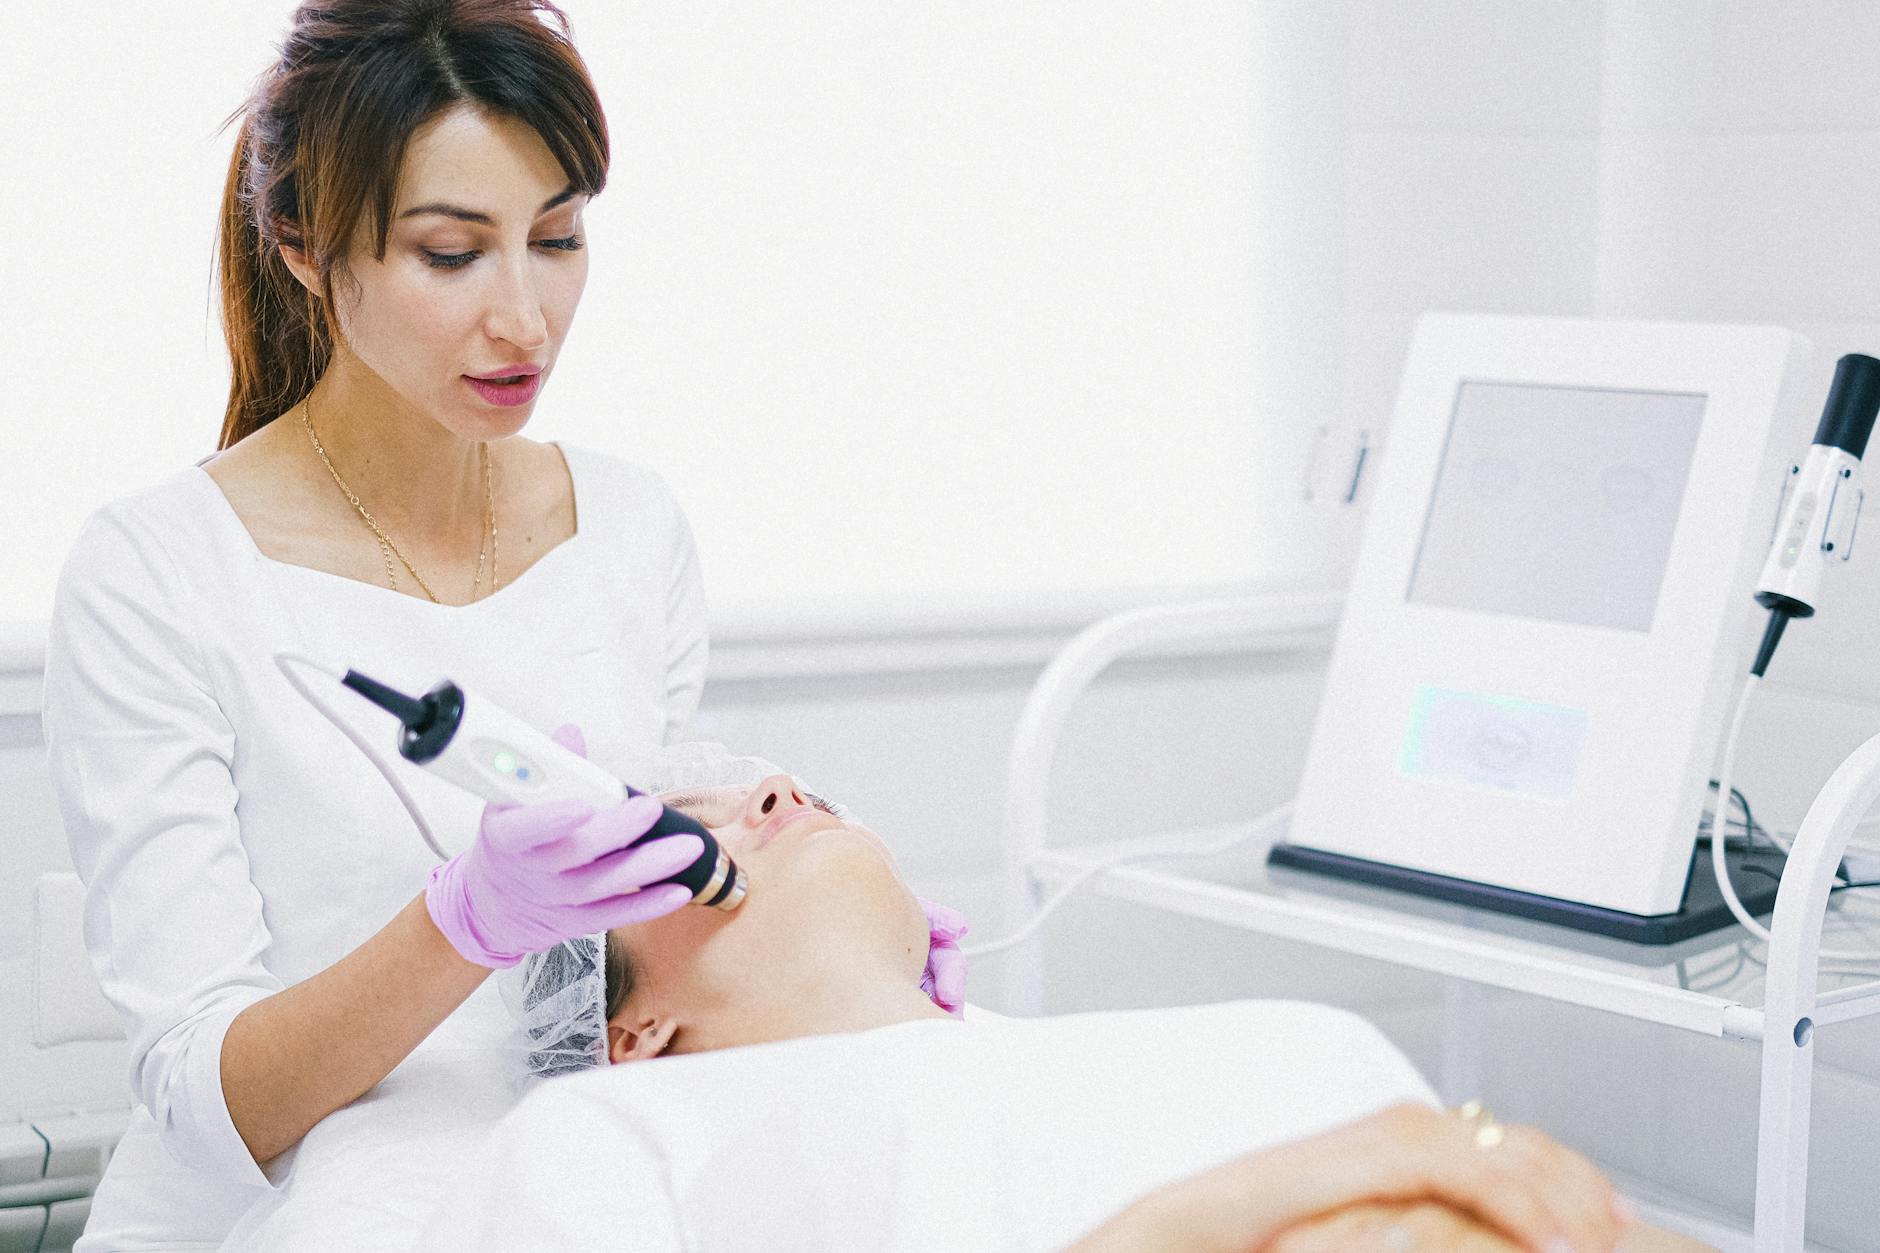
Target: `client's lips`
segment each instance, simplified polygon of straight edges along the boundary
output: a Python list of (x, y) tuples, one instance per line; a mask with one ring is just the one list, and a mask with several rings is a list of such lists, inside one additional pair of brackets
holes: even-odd
[(753, 842), (755, 848), (762, 848), (784, 831), (809, 818), (821, 818), (826, 820), (823, 829), (834, 829), (845, 824), (833, 816), (816, 809), (808, 808), (785, 813), (772, 818), (758, 832)]

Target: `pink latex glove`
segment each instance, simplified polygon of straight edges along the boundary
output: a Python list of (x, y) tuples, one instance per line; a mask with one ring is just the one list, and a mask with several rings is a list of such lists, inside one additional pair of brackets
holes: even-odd
[(929, 922), (930, 945), (927, 963), (920, 987), (936, 1005), (956, 1017), (962, 1017), (966, 979), (966, 961), (956, 942), (967, 933), (968, 925), (962, 915), (948, 907), (916, 898)]
[[(487, 805), (471, 848), (433, 869), (424, 895), (429, 914), (453, 947), (470, 962), (493, 968), (513, 967), (525, 954), (547, 950), (561, 941), (659, 917), (687, 904), (693, 892), (678, 883), (648, 887), (682, 870), (701, 855), (704, 843), (695, 835), (666, 836), (628, 849), (658, 821), (663, 809), (658, 799), (644, 795), (598, 810), (583, 802), (563, 801), (521, 806)], [(567, 724), (554, 733), (555, 742), (585, 757), (584, 741), (577, 727)]]

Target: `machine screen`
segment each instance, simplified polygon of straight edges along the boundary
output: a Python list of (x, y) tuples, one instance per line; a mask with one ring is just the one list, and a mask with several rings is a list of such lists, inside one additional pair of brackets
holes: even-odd
[(1411, 601), (1451, 608), (1649, 632), (1707, 401), (1702, 394), (1612, 390), (1467, 381), (1461, 383), (1408, 593)]

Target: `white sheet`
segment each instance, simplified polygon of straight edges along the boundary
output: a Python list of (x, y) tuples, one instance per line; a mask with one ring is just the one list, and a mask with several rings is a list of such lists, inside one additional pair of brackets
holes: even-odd
[(808, 1250), (1057, 1250), (1145, 1192), (1255, 1148), (1322, 1131), (1403, 1099), (1435, 1103), (1435, 1095), (1406, 1059), (1363, 1019), (1340, 1011), (1297, 1002), (1241, 1001), (1222, 1005), (1019, 1020), (970, 1009), (965, 1022), (932, 1021), (624, 1066), (544, 1084), (497, 1124), (416, 1245), (419, 1250), (725, 1249)]
[(219, 1247), (223, 1253), (332, 1253), (339, 1250), (390, 1252), (408, 1247), (439, 1199), (455, 1182), (463, 1162), (523, 1092), (514, 1085), (518, 1056), (510, 1038), (515, 1029), (492, 981), (486, 981), (467, 1003), (367, 1095), (325, 1117), (293, 1148), (270, 1164), (267, 1173), (277, 1187), (254, 1200)]

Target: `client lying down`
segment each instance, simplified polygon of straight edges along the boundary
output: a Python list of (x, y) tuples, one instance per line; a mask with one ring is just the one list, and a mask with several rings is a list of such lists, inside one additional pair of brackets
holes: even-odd
[(1483, 1127), (1436, 1109), (1433, 1093), (1407, 1060), (1362, 1019), (1327, 1007), (1276, 1001), (1014, 1020), (971, 1007), (960, 1020), (937, 1008), (917, 986), (928, 949), (928, 922), (874, 833), (817, 809), (781, 774), (756, 786), (664, 798), (707, 824), (748, 874), (751, 895), (735, 914), (694, 908), (560, 948), (518, 967), (519, 999), (538, 1073), (584, 1071), (540, 1085), (497, 1125), (427, 1228), (418, 1249), (1030, 1249), (1246, 1249), (1646, 1250), (1695, 1247), (1624, 1218), (1609, 1185), (1590, 1164), (1532, 1129)]

